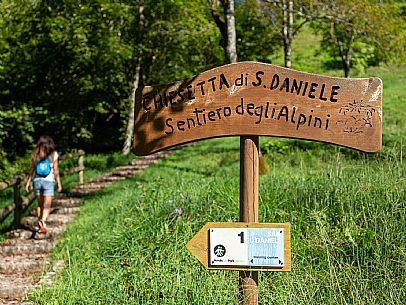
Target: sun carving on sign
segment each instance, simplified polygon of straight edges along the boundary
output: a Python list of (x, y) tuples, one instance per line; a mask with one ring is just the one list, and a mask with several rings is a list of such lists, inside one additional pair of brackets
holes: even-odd
[(339, 113), (345, 116), (349, 116), (344, 119), (338, 120), (336, 124), (344, 126), (344, 132), (349, 133), (355, 133), (353, 134), (363, 133), (365, 128), (369, 127), (373, 127), (372, 120), (374, 112), (375, 113), (379, 111), (376, 108), (365, 104), (363, 100), (358, 101), (354, 100), (354, 101), (345, 106), (341, 107)]

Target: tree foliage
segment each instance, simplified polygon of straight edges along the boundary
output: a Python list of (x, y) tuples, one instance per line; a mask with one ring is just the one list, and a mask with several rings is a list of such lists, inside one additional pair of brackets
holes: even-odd
[[(121, 149), (132, 101), (130, 95), (137, 74), (139, 85), (165, 83), (186, 78), (203, 71), (225, 63), (226, 57), (220, 41), (224, 36), (214, 20), (212, 4), (218, 0), (162, 0), (158, 1), (146, 0), (62, 0), (58, 1), (42, 0), (2, 0), (0, 4), (0, 157), (11, 159), (23, 155), (32, 148), (33, 142), (42, 134), (48, 134), (54, 137), (59, 150), (80, 148), (92, 152)], [(318, 20), (315, 26), (324, 38), (323, 44), (332, 54), (348, 60), (348, 67), (385, 62), (394, 57), (400, 58), (405, 55), (404, 36), (404, 22), (401, 18), (398, 6), (375, 0), (346, 1), (302, 0), (294, 3), (293, 31), (298, 31), (303, 22)], [(269, 62), (270, 56), (284, 44), (281, 34), (284, 13), (278, 3), (289, 3), (293, 1), (247, 0), (234, 2), (239, 60), (251, 60)], [(225, 23), (224, 14), (218, 21)]]
[(247, 0), (236, 7), (236, 14), (237, 46), (238, 54), (241, 61), (248, 60), (264, 62), (270, 62), (270, 56), (281, 47), (281, 40), (279, 36), (279, 30), (274, 21), (273, 17), (273, 11), (267, 10), (262, 3), (256, 0)]
[[(51, 134), (60, 145), (75, 147), (92, 143), (102, 146), (105, 140), (98, 137), (94, 130), (97, 125), (107, 123), (106, 126), (113, 126), (119, 123), (119, 114), (123, 106), (121, 97), (125, 91), (123, 83), (128, 81), (128, 72), (131, 61), (130, 45), (122, 44), (120, 38), (120, 25), (121, 14), (117, 10), (104, 7), (102, 3), (94, 1), (88, 5), (68, 1), (62, 2), (44, 1), (34, 2), (30, 1), (14, 2), (10, 1), (8, 6), (4, 1), (2, 11), (6, 13), (1, 20), (6, 24), (1, 28), (8, 44), (2, 48), (2, 53), (8, 55), (2, 60), (1, 87), (8, 88), (8, 92), (1, 92), (2, 110), (9, 111), (14, 108), (20, 109), (25, 107), (31, 111), (31, 119), (34, 131), (30, 133), (32, 139), (43, 133)], [(103, 136), (108, 139), (110, 129), (106, 127)], [(13, 152), (10, 147), (4, 146), (6, 152)], [(25, 143), (17, 141), (23, 148)], [(7, 133), (12, 134), (17, 127)], [(21, 18), (15, 20), (16, 15)]]
[(32, 143), (40, 134), (48, 134), (54, 137), (59, 148), (82, 148), (92, 152), (120, 148), (127, 117), (128, 99), (135, 68), (139, 55), (142, 50), (142, 83), (151, 84), (185, 78), (219, 64), (222, 52), (213, 45), (219, 34), (207, 10), (202, 10), (203, 1), (190, 2), (185, 0), (143, 1), (146, 23), (144, 32), (139, 30), (139, 1), (118, 1), (96, 0), (85, 2), (77, 0), (45, 1), (5, 1), (0, 2), (0, 123), (2, 139), (1, 146), (2, 154), (11, 157), (23, 153), (32, 147)]
[(340, 58), (345, 76), (349, 77), (351, 67), (356, 67), (361, 70), (370, 65), (374, 65), (387, 62), (395, 58), (405, 58), (405, 42), (404, 38), (405, 30), (405, 23), (401, 16), (401, 11), (398, 5), (386, 2), (370, 0), (358, 0), (354, 1), (342, 0), (335, 1), (323, 1), (324, 16), (314, 25), (323, 36), (323, 44), (330, 52), (334, 56)]

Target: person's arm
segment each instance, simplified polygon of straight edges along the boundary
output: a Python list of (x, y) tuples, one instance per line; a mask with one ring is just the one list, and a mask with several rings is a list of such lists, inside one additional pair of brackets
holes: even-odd
[(58, 159), (56, 159), (53, 163), (54, 175), (57, 182), (58, 187), (57, 190), (59, 192), (63, 191), (62, 190), (62, 186), (60, 178), (58, 163)]
[(36, 163), (32, 162), (31, 167), (29, 172), (28, 177), (25, 188), (26, 192), (29, 193), (30, 191), (31, 181), (34, 174), (35, 168), (35, 164)]

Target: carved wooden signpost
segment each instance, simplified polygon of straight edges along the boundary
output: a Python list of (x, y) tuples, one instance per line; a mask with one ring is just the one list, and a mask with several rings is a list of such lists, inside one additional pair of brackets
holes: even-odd
[(252, 135), (263, 136), (279, 136), (328, 142), (368, 152), (378, 151), (381, 146), (381, 124), (382, 108), (381, 104), (382, 84), (379, 78), (350, 79), (327, 77), (295, 71), (271, 65), (252, 62), (243, 62), (224, 66), (207, 71), (187, 80), (169, 85), (138, 88), (136, 95), (136, 108), (134, 149), (137, 154), (144, 155), (184, 143), (215, 137)]
[[(257, 304), (257, 292), (258, 270), (290, 271), (290, 224), (258, 224), (258, 190), (259, 136), (273, 136), (303, 139), (331, 143), (367, 152), (377, 152), (382, 146), (382, 81), (378, 78), (344, 79), (310, 74), (256, 62), (241, 62), (220, 67), (204, 72), (187, 80), (167, 85), (140, 87), (136, 92), (134, 152), (139, 155), (146, 155), (182, 144), (210, 138), (228, 136), (240, 136), (240, 223), (229, 224), (219, 223), (208, 223), (186, 246), (208, 269), (240, 269), (240, 290), (245, 304)], [(241, 253), (229, 253), (238, 246)]]

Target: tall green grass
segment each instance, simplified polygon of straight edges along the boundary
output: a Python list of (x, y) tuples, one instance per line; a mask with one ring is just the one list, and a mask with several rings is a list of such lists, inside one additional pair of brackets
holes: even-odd
[[(384, 81), (384, 146), (380, 153), (372, 155), (321, 143), (270, 138), (261, 138), (261, 148), (268, 163), (268, 173), (260, 177), (259, 222), (291, 222), (292, 269), (290, 273), (261, 272), (259, 284), (259, 304), (404, 304), (406, 299), (405, 287), (406, 247), (406, 191), (405, 142), (406, 94), (403, 87), (406, 72), (404, 67), (375, 71)], [(235, 138), (223, 138), (201, 142), (180, 151), (129, 180), (118, 183), (93, 197), (85, 199), (80, 214), (71, 225), (53, 253), (55, 259), (64, 259), (66, 266), (51, 287), (38, 289), (30, 298), (39, 304), (238, 304), (238, 274), (234, 271), (208, 271), (186, 250), (185, 245), (207, 221), (232, 222), (239, 220), (239, 140)], [(176, 208), (182, 208), (182, 215), (176, 214)]]

